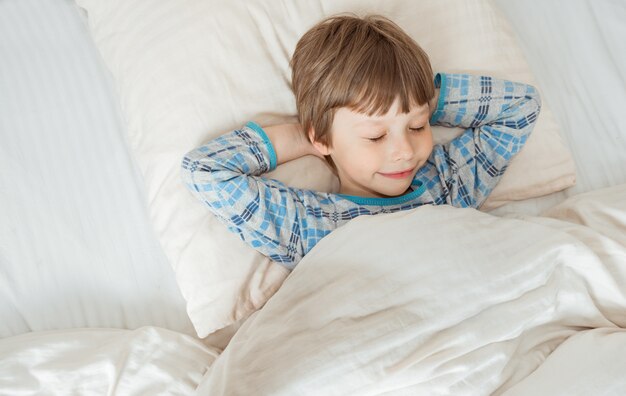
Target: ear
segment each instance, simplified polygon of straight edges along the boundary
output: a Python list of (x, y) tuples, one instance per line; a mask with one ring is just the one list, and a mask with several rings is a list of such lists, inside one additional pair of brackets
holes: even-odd
[(314, 135), (314, 130), (311, 126), (311, 128), (308, 133), (309, 140), (316, 150), (320, 152), (321, 154), (325, 156), (330, 155), (330, 151), (331, 151), (329, 147), (323, 143), (315, 140), (314, 138), (315, 134)]

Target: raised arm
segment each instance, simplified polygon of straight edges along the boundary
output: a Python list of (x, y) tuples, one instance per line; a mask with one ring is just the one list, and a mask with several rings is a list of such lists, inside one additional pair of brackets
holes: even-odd
[[(262, 128), (254, 122), (248, 122), (244, 127), (225, 134), (187, 153), (182, 160), (181, 178), (188, 189), (231, 231), (238, 234), (243, 241), (272, 260), (288, 268), (293, 268), (310, 248), (312, 238), (327, 234), (330, 230), (316, 230), (317, 223), (307, 224), (306, 211), (312, 209), (319, 211), (319, 200), (326, 198), (323, 193), (291, 188), (276, 180), (259, 177), (265, 173), (271, 171), (279, 164), (306, 154), (315, 154), (300, 138), (295, 125), (285, 125)], [(327, 219), (319, 218), (320, 223)], [(309, 235), (312, 229), (315, 235)]]
[(435, 86), (439, 88), (437, 100), (430, 121), (431, 125), (468, 128), (461, 135), (446, 145), (436, 145), (426, 165), (419, 170), (416, 177), (422, 180), (433, 193), (437, 204), (447, 203), (459, 207), (480, 207), (497, 184), (507, 168), (510, 161), (523, 147), (535, 125), (541, 108), (541, 101), (538, 91), (531, 85), (485, 76), (465, 74), (437, 73), (435, 77)]

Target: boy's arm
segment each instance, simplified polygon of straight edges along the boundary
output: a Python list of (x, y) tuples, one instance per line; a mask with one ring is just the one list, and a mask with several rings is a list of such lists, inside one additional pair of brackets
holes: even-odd
[(288, 124), (263, 128), (249, 121), (244, 127), (225, 134), (187, 153), (182, 160), (181, 177), (188, 189), (231, 231), (238, 234), (243, 241), (272, 260), (290, 269), (294, 267), (312, 246), (314, 238), (320, 239), (332, 230), (332, 224), (325, 222), (326, 218), (314, 219), (307, 215), (307, 210), (312, 210), (316, 213), (321, 212), (320, 205), (326, 194), (292, 188), (276, 180), (263, 178), (259, 176), (274, 169), (278, 164), (309, 154), (318, 155), (312, 145), (306, 141), (296, 125)]
[(301, 157), (307, 155), (315, 155), (324, 160), (324, 156), (316, 150), (312, 144), (306, 139), (300, 124), (279, 124), (281, 125), (269, 126), (261, 128), (268, 138), (276, 156), (276, 164), (278, 165)]
[(479, 207), (485, 201), (504, 173), (512, 157), (519, 152), (527, 140), (536, 123), (541, 107), (541, 101), (538, 91), (531, 85), (491, 77), (465, 74), (437, 73), (435, 77), (435, 86), (439, 88), (438, 93), (431, 103), (437, 105), (432, 107), (431, 124), (452, 127), (463, 127), (468, 129), (446, 145), (435, 145), (427, 163), (417, 172), (416, 177), (423, 181), (434, 196), (436, 205), (445, 203), (460, 207)]

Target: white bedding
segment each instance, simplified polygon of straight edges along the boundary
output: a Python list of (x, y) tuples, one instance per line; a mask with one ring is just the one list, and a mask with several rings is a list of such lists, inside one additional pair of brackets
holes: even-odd
[(81, 327), (101, 327), (134, 328), (146, 325), (160, 326), (189, 334), (194, 333), (172, 270), (148, 220), (143, 182), (128, 148), (123, 124), (111, 80), (89, 35), (87, 26), (74, 3), (68, 0), (6, 0), (0, 2), (0, 319), (0, 338), (32, 331)]
[[(3, 0), (0, 4), (0, 318), (0, 394), (188, 394), (200, 383), (200, 394), (219, 394), (255, 386), (253, 394), (338, 394), (382, 394), (386, 390), (430, 384), (426, 395), (453, 388), (456, 394), (486, 394), (491, 390), (508, 395), (565, 394), (626, 395), (624, 317), (624, 246), (626, 242), (625, 207), (607, 211), (603, 199), (626, 203), (626, 122), (620, 113), (626, 106), (625, 4), (620, 1), (572, 0), (564, 9), (560, 1), (497, 2), (517, 30), (531, 66), (560, 124), (577, 163), (578, 185), (561, 193), (504, 206), (491, 213), (510, 216), (501, 220), (480, 213), (458, 214), (460, 222), (477, 215), (482, 223), (510, 229), (504, 234), (488, 228), (448, 236), (457, 244), (482, 241), (486, 249), (455, 250), (441, 244), (440, 252), (460, 259), (444, 261), (442, 270), (423, 273), (424, 268), (406, 261), (393, 261), (395, 272), (368, 260), (357, 263), (337, 256), (324, 249), (349, 234), (349, 228), (325, 242), (264, 308), (246, 321), (222, 356), (215, 360), (217, 350), (190, 336), (194, 334), (171, 268), (155, 238), (146, 211), (145, 193), (134, 159), (130, 156), (113, 86), (74, 3), (68, 0)], [(555, 210), (545, 213), (592, 227), (586, 227), (534, 216), (578, 193), (614, 186), (591, 194), (585, 211)], [(394, 220), (423, 220), (433, 213), (457, 214), (442, 207), (377, 219), (382, 227)], [(497, 250), (491, 240), (506, 234), (507, 253)], [(528, 235), (518, 246), (509, 239), (517, 233)], [(485, 256), (498, 258), (503, 264), (490, 266)], [(476, 288), (451, 287), (472, 280)], [(208, 340), (222, 346), (228, 342), (228, 337)], [(433, 224), (442, 236), (453, 231)], [(419, 243), (403, 254), (414, 257)], [(438, 286), (444, 299), (432, 298)], [(415, 239), (420, 228), (404, 235)], [(368, 219), (360, 219), (351, 228), (360, 227)], [(412, 287), (429, 281), (427, 289)], [(429, 323), (416, 320), (431, 315)], [(418, 297), (429, 304), (417, 306)], [(354, 391), (358, 385), (369, 392)]]
[(34, 332), (0, 340), (0, 395), (182, 395), (189, 395), (193, 393), (207, 368), (218, 355), (217, 351), (204, 345), (194, 338), (180, 333), (157, 327), (142, 327), (135, 330), (109, 329), (82, 329)]
[(626, 329), (601, 328), (579, 332), (562, 343), (542, 364), (537, 370), (504, 393), (505, 396), (514, 396), (544, 394), (556, 396), (585, 395), (626, 395), (626, 359), (618, 351), (623, 351), (626, 344)]
[(576, 185), (564, 191), (547, 196), (513, 203), (490, 212), (494, 214), (515, 213), (537, 214), (573, 195), (619, 184), (626, 183), (626, 119), (622, 114), (626, 106), (626, 34), (626, 2), (619, 0), (571, 0), (566, 3), (556, 0), (537, 0), (521, 1), (493, 0), (513, 25), (530, 66), (543, 90), (543, 100), (551, 106), (562, 129), (563, 137), (575, 159), (577, 178)]
[(522, 215), (501, 218), (470, 209), (434, 205), (387, 215), (361, 217), (323, 239), (305, 258), (265, 307), (248, 318), (222, 353), (192, 337), (156, 327), (144, 327), (134, 331), (114, 329), (83, 329), (30, 333), (0, 340), (0, 394), (190, 394), (197, 385), (197, 395), (410, 395), (421, 394), (500, 395), (622, 395), (626, 389), (624, 348), (626, 341), (626, 184), (573, 197), (542, 217)]
[[(532, 84), (536, 84), (508, 23), (488, 0), (454, 3), (458, 0), (396, 0), (389, 2), (374, 0), (314, 0), (305, 2), (288, 0), (257, 0), (224, 3), (178, 0), (165, 2), (158, 0), (76, 0), (87, 13), (90, 30), (106, 65), (113, 73), (127, 127), (130, 145), (144, 178), (149, 201), (149, 213), (159, 240), (173, 268), (191, 320), (199, 337), (204, 337), (248, 316), (263, 305), (288, 276), (286, 270), (248, 246), (235, 234), (231, 232), (185, 189), (180, 176), (181, 158), (190, 150), (225, 131), (239, 127), (252, 118), (263, 124), (292, 121), (296, 111), (293, 93), (289, 86), (289, 57), (301, 35), (324, 16), (342, 11), (382, 13), (396, 20), (423, 45), (433, 62), (433, 69), (460, 70), (490, 74)], [(512, 163), (483, 207), (494, 208), (508, 201), (540, 196), (569, 187), (576, 181), (573, 158), (563, 143), (549, 106), (544, 105), (531, 138)], [(314, 189), (320, 191), (338, 191), (337, 179), (321, 159), (308, 156), (278, 167), (267, 175), (294, 187)], [(462, 128), (435, 126), (435, 140), (442, 142), (461, 132)], [(429, 14), (429, 24), (413, 23), (413, 16)]]
[[(567, 210), (556, 208), (545, 217), (520, 216), (500, 218), (471, 209), (460, 209), (447, 206), (424, 206), (414, 210), (382, 216), (362, 216), (330, 234), (308, 253), (269, 302), (240, 328), (225, 350), (208, 371), (198, 393), (216, 395), (443, 395), (502, 394), (534, 371), (563, 341), (589, 329), (603, 328), (617, 333), (626, 325), (626, 183), (580, 201), (571, 201)], [(617, 389), (626, 389), (626, 381), (621, 373), (600, 387), (596, 384), (594, 394), (617, 394)], [(562, 379), (571, 377), (580, 368), (579, 364), (552, 366), (550, 373)], [(613, 338), (614, 358), (623, 368), (626, 337)], [(578, 205), (585, 225), (564, 220)], [(551, 394), (530, 386), (520, 386), (516, 394)], [(535, 382), (550, 381), (550, 376), (537, 374)], [(596, 372), (602, 360), (586, 362)], [(586, 353), (593, 353), (593, 343), (587, 343)]]

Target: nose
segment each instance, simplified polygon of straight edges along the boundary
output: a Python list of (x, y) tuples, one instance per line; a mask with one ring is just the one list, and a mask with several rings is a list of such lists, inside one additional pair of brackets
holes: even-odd
[(391, 146), (391, 157), (393, 161), (405, 161), (411, 159), (414, 155), (415, 152), (411, 141), (409, 136), (405, 133), (401, 133), (400, 135), (395, 137), (392, 141)]

